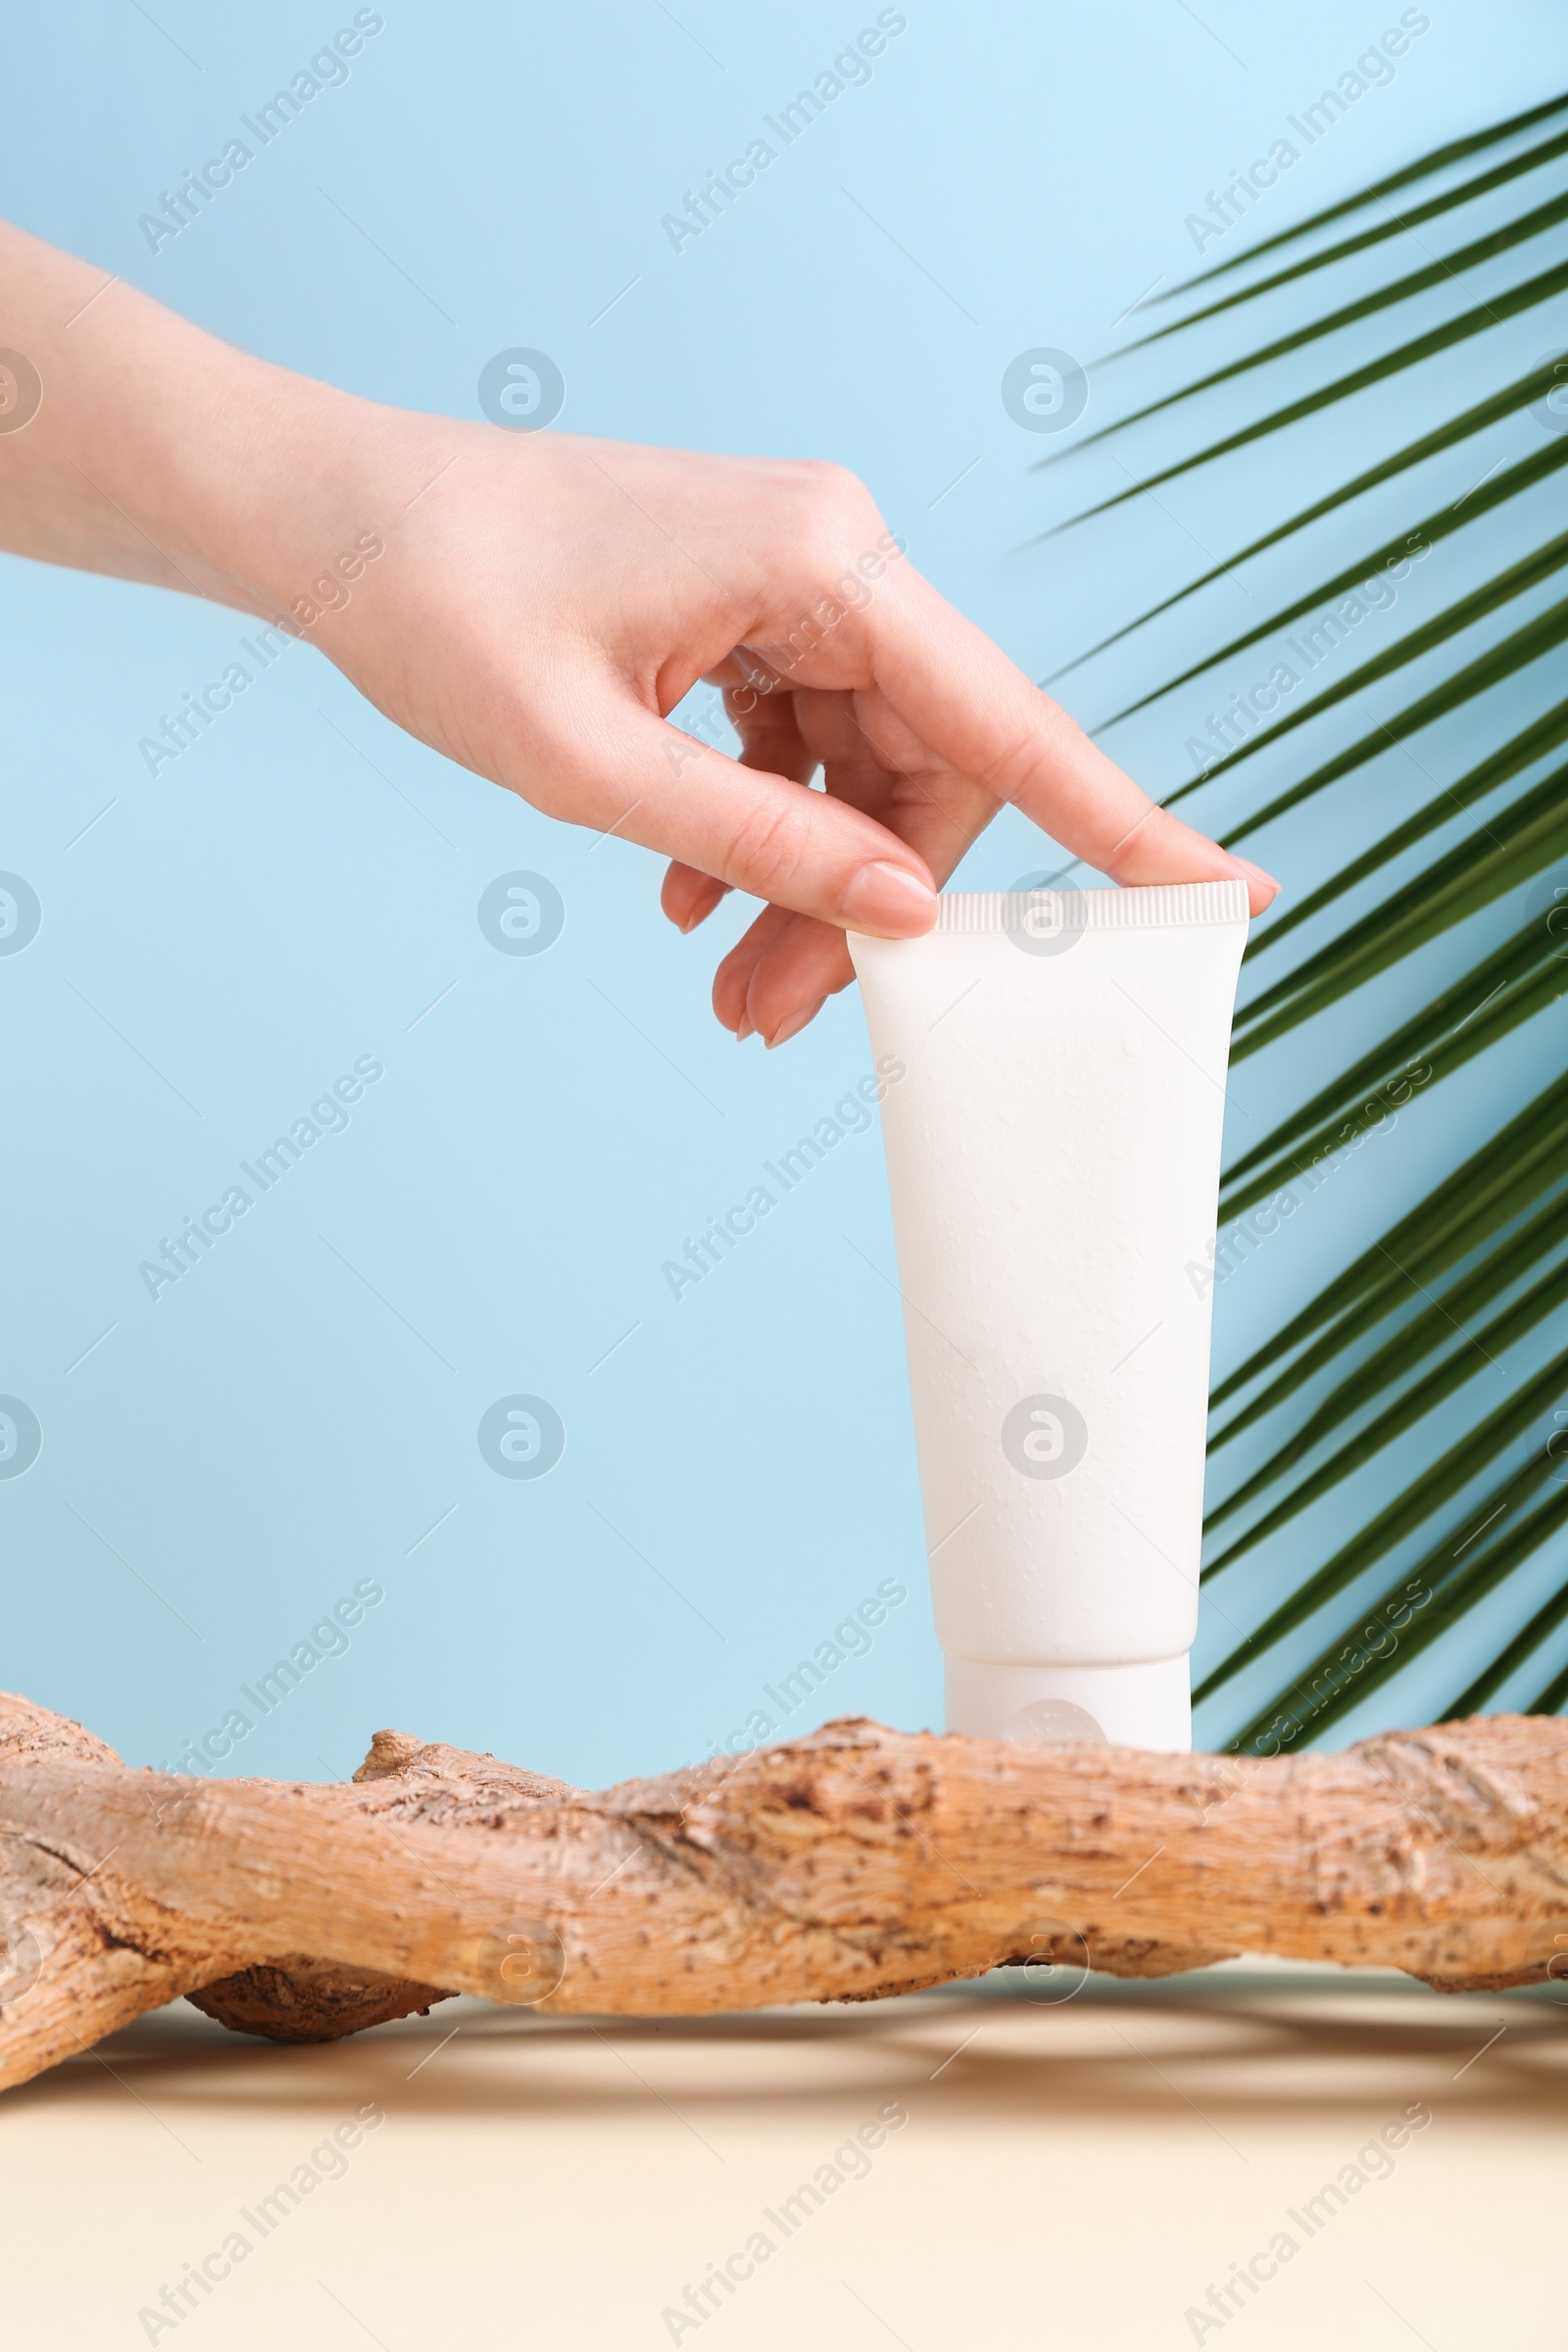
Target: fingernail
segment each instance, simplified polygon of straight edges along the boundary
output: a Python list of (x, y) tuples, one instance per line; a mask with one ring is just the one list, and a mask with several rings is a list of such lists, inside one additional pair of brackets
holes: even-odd
[(1247, 873), (1258, 882), (1276, 892), (1282, 887), (1277, 878), (1246, 858), (1237, 858), (1236, 862)]
[(742, 1042), (755, 1033), (755, 1027), (748, 1014), (743, 1012), (735, 1032), (736, 1042)]
[(767, 1050), (771, 1051), (795, 1036), (813, 1019), (825, 1001), (824, 997), (806, 1009), (785, 1020), (765, 1042)]
[(725, 887), (715, 884), (710, 884), (702, 890), (686, 917), (679, 926), (683, 933), (688, 935), (706, 921), (721, 903), (727, 892)]
[(898, 938), (923, 935), (936, 921), (938, 903), (936, 893), (908, 869), (880, 860), (867, 863), (854, 876), (843, 897), (840, 909), (852, 928), (875, 935)]

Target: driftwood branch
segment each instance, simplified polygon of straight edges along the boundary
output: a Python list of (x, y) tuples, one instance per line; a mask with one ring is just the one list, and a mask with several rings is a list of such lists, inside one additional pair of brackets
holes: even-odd
[(883, 1997), (1022, 1960), (1153, 1977), (1244, 1952), (1400, 1968), (1445, 1989), (1494, 1987), (1568, 1972), (1568, 1722), (1501, 1716), (1379, 1737), (1345, 1752), (1262, 1761), (909, 1736), (850, 1720), (758, 1754), (590, 1794), (485, 1757), (380, 1732), (352, 1786), (188, 1779), (127, 1768), (90, 1733), (26, 1701), (0, 1697), (0, 2086), (18, 2083), (181, 1993), (232, 2027), (292, 2040), (330, 2038), (462, 1991), (559, 2013), (695, 2014), (805, 2000)]

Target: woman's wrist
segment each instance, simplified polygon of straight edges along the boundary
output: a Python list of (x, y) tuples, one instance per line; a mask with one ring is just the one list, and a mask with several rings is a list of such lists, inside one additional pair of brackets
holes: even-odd
[(245, 355), (116, 279), (7, 225), (0, 223), (0, 263), (6, 285), (5, 341), (24, 355), (37, 381), (36, 413), (0, 437), (0, 544), (20, 554), (178, 589), (270, 615), (285, 612), (335, 549), (357, 502), (354, 479), (378, 411), (370, 404)]
[(224, 400), (223, 423), (211, 436), (216, 463), (185, 483), (184, 525), (208, 591), (292, 627), (309, 626), (330, 593), (323, 585), (368, 527), (366, 514), (374, 503), (367, 444), (374, 440), (374, 406), (324, 385), (228, 352), (234, 369), (217, 373), (211, 389)]

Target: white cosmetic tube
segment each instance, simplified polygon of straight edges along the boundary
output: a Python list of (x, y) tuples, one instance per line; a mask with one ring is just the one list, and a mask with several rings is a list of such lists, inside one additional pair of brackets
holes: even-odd
[(1189, 1651), (1197, 1630), (1213, 1255), (1229, 1034), (1250, 908), (1243, 881), (1182, 886), (944, 896), (934, 931), (904, 943), (851, 936), (873, 1049), (906, 1066), (882, 1110), (936, 1626), (947, 1660), (947, 1728), (976, 1736), (1037, 1741), (1084, 1740), (1170, 1752), (1191, 1747)]

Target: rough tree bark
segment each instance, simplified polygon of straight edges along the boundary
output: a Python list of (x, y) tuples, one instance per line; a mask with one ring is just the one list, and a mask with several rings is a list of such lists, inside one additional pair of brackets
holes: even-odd
[(330, 2038), (463, 1991), (560, 2013), (694, 2014), (806, 2000), (883, 1997), (1024, 1959), (1154, 1977), (1243, 1952), (1401, 1968), (1445, 1989), (1500, 1986), (1568, 1972), (1568, 1722), (1503, 1716), (1383, 1736), (1345, 1752), (1264, 1760), (1007, 1745), (843, 1722), (753, 1755), (588, 1794), (507, 1764), (383, 1731), (351, 1786), (187, 1779), (128, 1768), (88, 1732), (24, 1700), (0, 1699), (0, 2086), (18, 2083), (180, 1993), (234, 2028), (293, 2040)]

